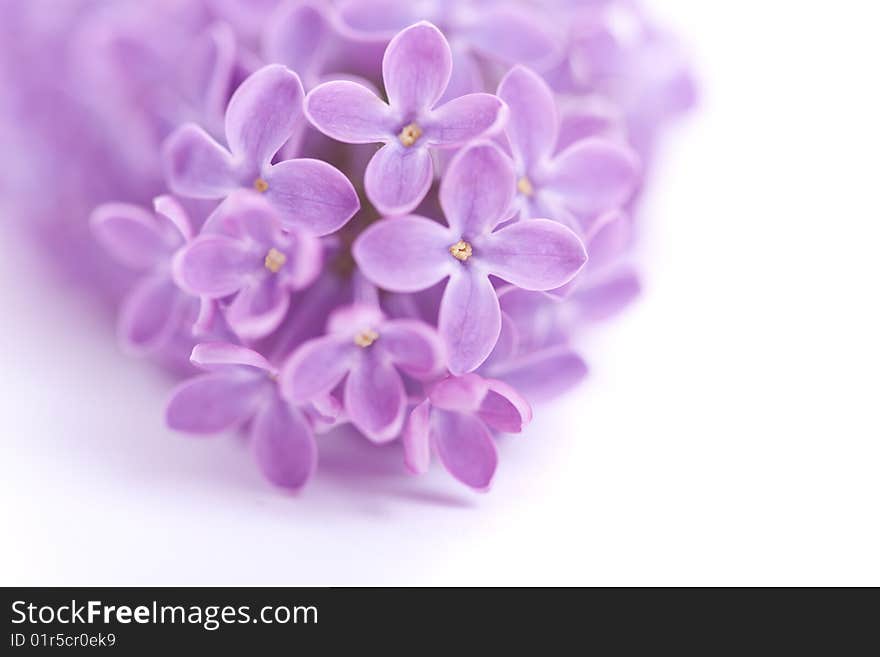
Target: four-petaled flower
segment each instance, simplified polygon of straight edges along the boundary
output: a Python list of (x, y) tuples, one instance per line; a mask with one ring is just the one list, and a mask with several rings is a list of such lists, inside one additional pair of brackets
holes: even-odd
[(484, 491), (488, 489), (497, 466), (497, 453), (492, 430), (504, 433), (518, 433), (531, 421), (532, 413), (529, 404), (510, 386), (500, 381), (483, 378), (475, 374), (468, 374), (461, 377), (447, 377), (430, 387), (427, 398), (415, 407), (411, 413), (403, 433), (406, 466), (417, 475), (428, 470), (432, 448), (448, 472), (461, 482), (477, 490)]
[(309, 414), (316, 410), (292, 405), (281, 398), (276, 381), (278, 373), (263, 356), (247, 348), (232, 344), (215, 342), (196, 345), (191, 356), (191, 363), (207, 371), (181, 383), (172, 394), (166, 410), (166, 423), (173, 429), (193, 434), (216, 434), (249, 423), (251, 445), (259, 467), (270, 481), (282, 487), (297, 489), (306, 483), (317, 464), (317, 450)]
[(523, 289), (540, 291), (553, 289), (568, 283), (586, 263), (587, 255), (582, 242), (569, 228), (548, 219), (531, 219), (508, 224), (494, 230), (498, 224), (509, 218), (515, 185), (515, 173), (510, 158), (491, 142), (477, 142), (460, 151), (449, 165), (440, 187), (440, 201), (448, 226), (418, 215), (384, 219), (375, 223), (360, 235), (353, 247), (353, 255), (364, 275), (380, 287), (397, 292), (413, 292), (426, 289), (449, 277), (439, 308), (439, 330), (447, 345), (450, 371), (455, 375), (475, 370), (490, 354), (501, 332), (501, 315), (497, 295), (489, 276), (493, 275)]
[(359, 209), (360, 204), (352, 184), (340, 171), (324, 161), (304, 158), (272, 163), (274, 156), (302, 125), (303, 88), (298, 75), (281, 65), (270, 65), (262, 68), (246, 79), (233, 94), (225, 113), (225, 132), (229, 150), (220, 145), (201, 128), (194, 124), (185, 124), (169, 136), (163, 147), (166, 175), (171, 189), (182, 196), (220, 200), (239, 188), (254, 190), (264, 195), (276, 210), (285, 228), (297, 228), (319, 235), (331, 234), (345, 224)]
[(330, 137), (346, 143), (385, 143), (368, 164), (364, 178), (366, 194), (375, 207), (385, 215), (397, 215), (412, 211), (424, 198), (433, 181), (432, 147), (457, 147), (473, 139), (500, 129), (506, 117), (506, 109), (499, 97), (485, 93), (467, 94), (435, 107), (447, 87), (452, 69), (452, 56), (446, 39), (433, 24), (420, 22), (405, 29), (392, 39), (385, 52), (382, 64), (383, 79), (389, 102), (385, 103), (366, 87), (351, 81), (339, 80), (321, 84), (309, 93), (305, 102), (305, 113), (315, 127)]
[(405, 319), (388, 319), (375, 307), (358, 304), (336, 310), (328, 320), (328, 335), (305, 342), (291, 356), (283, 366), (279, 379), (283, 396), (293, 403), (300, 404), (319, 399), (333, 391), (345, 378), (343, 403), (348, 419), (370, 439), (379, 442), (391, 440), (399, 434), (405, 418), (407, 397), (400, 371), (417, 380), (431, 379), (442, 373), (444, 364), (442, 344), (434, 330), (420, 321)]
[(199, 236), (177, 254), (174, 263), (174, 278), (183, 289), (211, 299), (221, 299), (234, 295), (226, 310), (226, 321), (239, 337), (252, 340), (266, 336), (278, 327), (288, 310), (291, 292), (305, 287), (315, 280), (321, 271), (321, 245), (319, 239), (302, 230), (282, 230), (279, 220), (271, 205), (254, 192), (238, 191), (228, 197), (207, 220)]

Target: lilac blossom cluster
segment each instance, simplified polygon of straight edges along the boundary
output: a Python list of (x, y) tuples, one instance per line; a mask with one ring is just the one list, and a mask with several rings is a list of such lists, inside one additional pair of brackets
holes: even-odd
[[(319, 462), (316, 436), (346, 424), (374, 443), (402, 442), (404, 464), (412, 473), (425, 473), (434, 455), (454, 478), (476, 490), (488, 489), (498, 464), (497, 436), (520, 432), (533, 416), (530, 404), (567, 391), (586, 375), (587, 365), (573, 347), (585, 327), (620, 310), (639, 292), (632, 254), (635, 203), (660, 128), (692, 103), (693, 88), (675, 44), (631, 0), (343, 0), (336, 2), (257, 0), (126, 1), (72, 0), (49, 18), (45, 0), (9, 6), (0, 72), (21, 94), (1, 107), (0, 131), (24, 175), (1, 194), (15, 214), (29, 214), (40, 242), (54, 253), (69, 278), (80, 280), (118, 307), (118, 336), (128, 351), (154, 358), (182, 378), (165, 409), (169, 427), (196, 435), (245, 430), (262, 473), (276, 485), (297, 490), (307, 482)], [(35, 171), (56, 185), (30, 187)], [(25, 57), (36, 71), (18, 71)]]

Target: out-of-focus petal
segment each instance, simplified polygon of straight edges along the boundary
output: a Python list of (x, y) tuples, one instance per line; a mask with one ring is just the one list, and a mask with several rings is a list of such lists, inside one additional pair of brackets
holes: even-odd
[(423, 21), (404, 29), (392, 39), (385, 52), (382, 65), (383, 79), (391, 106), (400, 114), (417, 114), (432, 107), (440, 99), (448, 84), (452, 69), (452, 57), (449, 45), (442, 33), (433, 24)]
[(282, 162), (268, 168), (263, 175), (268, 186), (264, 196), (278, 212), (285, 227), (301, 229), (315, 235), (325, 235), (336, 231), (352, 218), (361, 206), (352, 184), (340, 171), (328, 163), (314, 159), (294, 159)]
[(313, 2), (281, 3), (267, 23), (263, 38), (264, 61), (282, 64), (299, 73), (307, 86), (320, 75), (328, 47), (333, 35), (325, 7)]
[(214, 298), (220, 298), (238, 291), (261, 265), (258, 255), (243, 242), (223, 235), (203, 235), (182, 250), (174, 259), (174, 273), (176, 282), (184, 289), (194, 294), (203, 295)]
[(588, 372), (588, 367), (581, 357), (566, 346), (562, 346), (533, 353), (505, 364), (505, 368), (494, 368), (492, 374), (509, 384), (533, 402), (549, 400), (572, 389), (584, 379)]
[(284, 397), (293, 403), (298, 404), (314, 399), (333, 390), (348, 372), (356, 355), (357, 346), (349, 339), (341, 339), (337, 336), (327, 336), (305, 342), (290, 356), (283, 366), (279, 378), (279, 383)]
[(460, 30), (460, 36), (484, 57), (509, 63), (525, 64), (542, 69), (555, 63), (562, 55), (559, 40), (552, 30), (544, 24), (535, 11), (528, 11), (524, 8), (509, 6), (513, 3), (496, 3), (493, 7), (479, 14), (477, 19), (471, 22)]
[(428, 400), (424, 400), (411, 411), (403, 432), (404, 462), (409, 471), (415, 474), (422, 474), (427, 472), (430, 462), (431, 451), (430, 444), (430, 419), (431, 405)]
[(188, 241), (192, 238), (192, 226), (188, 215), (182, 206), (176, 199), (169, 195), (161, 195), (153, 199), (153, 207), (158, 219), (164, 221), (173, 228), (173, 233), (176, 233), (173, 243), (177, 246), (182, 243)]
[(166, 422), (170, 428), (194, 434), (208, 434), (220, 432), (240, 425), (252, 417), (271, 385), (271, 381), (263, 375), (239, 372), (211, 372), (189, 379), (178, 386), (173, 393), (166, 409)]
[(201, 128), (193, 124), (185, 124), (172, 133), (163, 144), (162, 152), (166, 181), (173, 192), (185, 197), (211, 199), (221, 198), (240, 185), (232, 156)]
[(523, 166), (534, 166), (544, 161), (553, 153), (557, 139), (559, 119), (556, 105), (552, 91), (540, 76), (524, 66), (516, 66), (507, 73), (499, 85), (498, 94), (509, 106), (509, 119), (505, 128), (515, 159)]
[(507, 110), (503, 101), (495, 95), (486, 93), (471, 93), (451, 100), (430, 112), (429, 117), (423, 121), (424, 137), (429, 143), (446, 147), (459, 146), (478, 137), (498, 131), (507, 119)]
[(362, 38), (367, 37), (387, 41), (402, 29), (420, 19), (418, 4), (396, 0), (343, 0), (338, 7), (338, 13), (344, 30)]
[(415, 292), (436, 284), (458, 268), (458, 263), (450, 253), (449, 248), (455, 241), (448, 228), (427, 218), (413, 215), (380, 220), (369, 227), (355, 241), (352, 251), (354, 259), (365, 276), (381, 288), (399, 292)]
[(483, 237), (474, 243), (474, 251), (479, 257), (480, 265), (493, 274), (518, 287), (528, 290), (549, 290), (565, 284), (574, 278), (587, 261), (587, 254), (581, 241), (570, 229), (556, 222), (545, 219), (533, 219), (512, 224)]
[(307, 482), (317, 465), (317, 448), (312, 430), (307, 421), (300, 411), (292, 408), (276, 395), (274, 399), (260, 410), (255, 417), (251, 431), (252, 448), (257, 462), (262, 472), (270, 482), (285, 488), (299, 489)]
[(445, 363), (445, 351), (444, 344), (435, 330), (423, 322), (415, 320), (400, 319), (386, 322), (382, 325), (377, 344), (391, 359), (396, 366), (415, 378), (426, 379), (441, 373)]
[(406, 394), (400, 376), (392, 364), (378, 351), (369, 347), (353, 365), (345, 384), (345, 407), (353, 424), (374, 442), (386, 442), (396, 437), (400, 432), (404, 422), (406, 406)]
[(443, 177), (440, 189), (440, 202), (448, 223), (458, 234), (471, 239), (491, 230), (499, 221), (507, 217), (515, 191), (516, 177), (512, 162), (497, 146), (489, 142), (478, 142), (463, 149), (454, 157)]
[(576, 307), (578, 316), (581, 321), (601, 321), (618, 313), (628, 305), (640, 294), (641, 288), (638, 277), (635, 273), (627, 270), (617, 273), (598, 282), (587, 285), (571, 294), (568, 298), (569, 303)]
[(146, 353), (164, 346), (173, 335), (180, 323), (182, 296), (170, 278), (163, 274), (159, 274), (142, 279), (129, 293), (120, 309), (117, 326), (118, 337), (126, 350), (136, 354)]
[(225, 132), (230, 149), (238, 160), (253, 166), (258, 170), (267, 165), (275, 154), (294, 133), (301, 119), (304, 92), (299, 78), (294, 72), (279, 64), (271, 64), (260, 69), (248, 77), (237, 89), (230, 100), (225, 116)]
[(92, 214), (90, 220), (92, 230), (96, 238), (114, 259), (131, 268), (141, 270), (150, 269), (169, 257), (172, 244), (160, 230), (155, 216), (138, 206), (122, 203), (107, 203), (98, 207)]
[(489, 487), (497, 466), (498, 459), (496, 446), (488, 429), (480, 419), (472, 415), (441, 410), (434, 408), (431, 414), (431, 434), (432, 442), (443, 465), (452, 476), (466, 485), (479, 491), (486, 491)]
[(450, 278), (443, 295), (439, 313), (439, 330), (446, 344), (449, 370), (454, 374), (463, 374), (474, 370), (488, 357), (497, 342), (501, 328), (501, 314), (496, 293), (487, 276), (471, 267), (466, 266)]
[(287, 312), (290, 302), (290, 291), (279, 283), (278, 276), (268, 274), (250, 278), (237, 294), (227, 309), (226, 318), (230, 326), (240, 338), (247, 340), (254, 340), (267, 336), (281, 324)]
[(190, 357), (190, 361), (199, 368), (207, 370), (220, 370), (230, 367), (243, 366), (266, 372), (272, 372), (273, 368), (263, 356), (257, 352), (239, 345), (223, 342), (205, 342), (195, 346)]
[(497, 380), (487, 379), (489, 389), (481, 404), (477, 414), (488, 426), (498, 431), (509, 433), (520, 433), (523, 427), (531, 421), (532, 413), (530, 405), (516, 390), (506, 383)]
[(371, 202), (381, 214), (393, 216), (409, 213), (423, 200), (431, 185), (433, 178), (433, 164), (429, 150), (419, 147), (405, 147), (395, 139), (381, 148), (371, 159), (365, 171), (364, 182), (367, 195)]
[(318, 130), (330, 137), (342, 142), (359, 144), (389, 141), (395, 137), (396, 122), (390, 107), (365, 86), (348, 80), (334, 80), (319, 85), (307, 95), (304, 106), (307, 118)]

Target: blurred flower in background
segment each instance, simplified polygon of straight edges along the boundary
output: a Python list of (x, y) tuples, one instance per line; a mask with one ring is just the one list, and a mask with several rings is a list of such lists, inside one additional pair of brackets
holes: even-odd
[(427, 469), (432, 451), (455, 478), (477, 490), (488, 488), (497, 463), (496, 435), (521, 431), (531, 417), (530, 403), (561, 394), (581, 381), (588, 368), (575, 348), (579, 331), (623, 309), (638, 293), (635, 216), (639, 190), (654, 166), (654, 146), (665, 125), (694, 104), (695, 87), (676, 41), (657, 27), (635, 0), (343, 0), (336, 2), (284, 0), (0, 0), (0, 144), (0, 208), (18, 239), (42, 252), (59, 280), (89, 292), (100, 306), (118, 315), (119, 334), (131, 352), (148, 356), (184, 381), (171, 399), (166, 418), (178, 430), (200, 433), (246, 428), (264, 474), (279, 486), (299, 488), (316, 468), (321, 433), (349, 423), (374, 443), (403, 439), (406, 465), (415, 473)]

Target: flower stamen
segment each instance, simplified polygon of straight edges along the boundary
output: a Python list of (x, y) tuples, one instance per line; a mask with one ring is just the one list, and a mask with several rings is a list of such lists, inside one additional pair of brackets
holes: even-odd
[(453, 257), (462, 262), (466, 262), (473, 254), (472, 246), (467, 242), (463, 240), (460, 240), (449, 247), (449, 251)]
[(366, 348), (370, 346), (379, 338), (379, 334), (375, 330), (367, 329), (356, 334), (354, 338), (354, 343), (361, 348)]
[(259, 177), (253, 183), (254, 188), (260, 193), (263, 193), (267, 191), (269, 187), (268, 183), (263, 178)]
[(264, 262), (266, 269), (273, 273), (278, 273), (287, 261), (286, 255), (273, 247), (270, 249), (265, 257)]
[(532, 196), (534, 193), (534, 189), (531, 182), (526, 176), (522, 176), (517, 183), (517, 190), (522, 194), (526, 196)]
[(423, 133), (421, 128), (415, 123), (410, 123), (401, 130), (398, 136), (399, 141), (406, 147), (410, 147), (414, 145), (417, 140), (421, 137)]

